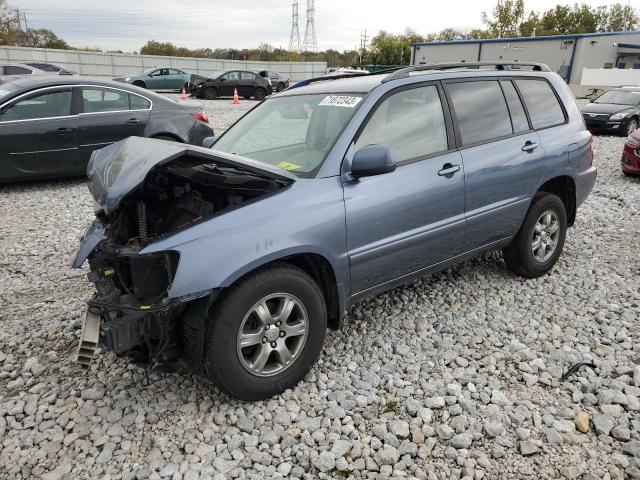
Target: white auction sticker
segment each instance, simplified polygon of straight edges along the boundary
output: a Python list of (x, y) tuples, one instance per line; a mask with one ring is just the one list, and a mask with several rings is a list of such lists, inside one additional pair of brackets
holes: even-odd
[(362, 100), (362, 97), (347, 96), (337, 95), (330, 95), (332, 96), (327, 96), (318, 104), (321, 106), (335, 106), (353, 108)]

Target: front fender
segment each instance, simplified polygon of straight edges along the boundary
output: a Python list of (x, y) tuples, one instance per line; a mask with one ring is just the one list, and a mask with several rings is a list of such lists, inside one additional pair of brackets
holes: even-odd
[(338, 285), (349, 285), (349, 277), (344, 206), (342, 188), (339, 177), (331, 177), (323, 179), (299, 179), (284, 191), (218, 216), (151, 244), (139, 253), (144, 254), (169, 250), (178, 252), (180, 258), (169, 296), (173, 298), (190, 295), (210, 289), (228, 287), (239, 278), (265, 264), (284, 257), (299, 254), (315, 254), (324, 257), (333, 268)]

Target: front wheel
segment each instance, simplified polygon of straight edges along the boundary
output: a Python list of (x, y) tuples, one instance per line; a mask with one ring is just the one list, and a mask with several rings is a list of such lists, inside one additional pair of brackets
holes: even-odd
[(635, 118), (631, 118), (633, 119), (630, 119), (627, 125), (627, 135), (631, 135), (638, 127), (638, 120)]
[(255, 92), (254, 96), (256, 100), (260, 101), (264, 100), (265, 96), (266, 96), (266, 92), (265, 90), (261, 88), (257, 88)]
[(231, 288), (212, 306), (209, 316), (204, 362), (205, 372), (222, 390), (242, 400), (254, 401), (268, 398), (296, 385), (304, 376), (317, 359), (321, 351), (327, 329), (327, 316), (324, 298), (317, 284), (307, 273), (297, 267), (282, 263), (265, 268), (247, 277)]
[(215, 100), (217, 97), (217, 92), (215, 88), (211, 87), (208, 87), (204, 89), (203, 93), (203, 97), (207, 100)]
[(566, 237), (567, 225), (566, 209), (561, 199), (556, 195), (545, 192), (538, 192), (535, 196), (518, 233), (509, 246), (503, 249), (503, 256), (508, 269), (517, 275), (527, 278), (534, 278), (539, 277), (550, 271), (557, 261), (562, 251)]

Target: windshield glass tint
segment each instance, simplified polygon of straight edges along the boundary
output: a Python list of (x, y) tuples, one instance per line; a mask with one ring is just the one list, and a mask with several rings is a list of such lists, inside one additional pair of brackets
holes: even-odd
[(593, 103), (606, 104), (633, 105), (640, 105), (640, 92), (626, 91), (620, 91), (612, 90), (605, 93), (596, 99)]
[(270, 99), (252, 110), (221, 137), (215, 144), (213, 149), (243, 156), (291, 171), (301, 176), (309, 176), (320, 166), (339, 135), (360, 104), (363, 97), (351, 94), (339, 95), (320, 94), (283, 97)]

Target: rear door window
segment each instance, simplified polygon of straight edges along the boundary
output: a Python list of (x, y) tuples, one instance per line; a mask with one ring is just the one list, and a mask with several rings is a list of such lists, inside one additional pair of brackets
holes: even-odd
[(500, 82), (506, 99), (511, 118), (512, 125), (514, 133), (524, 132), (530, 129), (528, 120), (522, 103), (511, 81), (508, 80)]
[(478, 81), (451, 83), (446, 86), (452, 101), (461, 136), (462, 144), (467, 146), (511, 135), (513, 131), (509, 114), (504, 96), (497, 80)]
[(30, 120), (69, 116), (71, 109), (71, 100), (72, 94), (71, 90), (64, 90), (62, 91), (50, 91), (34, 95), (29, 98), (19, 101), (4, 109), (0, 110), (0, 122), (5, 121)]
[(562, 108), (555, 93), (549, 84), (545, 80), (539, 79), (517, 79), (516, 84), (522, 95), (531, 119), (532, 124), (534, 129), (540, 129), (565, 123), (566, 119)]
[(247, 80), (251, 81), (255, 80), (255, 76), (253, 73), (247, 72), (240, 72), (240, 79), (243, 80)]
[(239, 79), (239, 72), (231, 72), (221, 77), (227, 80), (234, 80), (234, 81)]
[(400, 162), (448, 150), (446, 126), (440, 97), (436, 86), (430, 85), (401, 91), (391, 95), (382, 101), (368, 121), (356, 142), (356, 148), (374, 144), (387, 145), (392, 148), (396, 156), (396, 161)]
[(129, 94), (130, 110), (141, 110), (150, 109), (151, 105), (151, 102), (145, 98), (138, 95), (133, 94)]
[(119, 111), (124, 111), (129, 110), (129, 96), (127, 92), (100, 88), (83, 88), (83, 97), (84, 113), (93, 113)]

